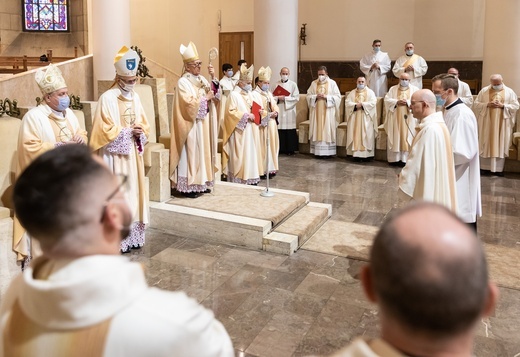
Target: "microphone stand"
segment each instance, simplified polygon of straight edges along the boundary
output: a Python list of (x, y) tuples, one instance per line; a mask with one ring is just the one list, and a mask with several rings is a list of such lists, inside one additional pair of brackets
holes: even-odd
[(270, 106), (268, 101), (267, 110), (267, 116), (266, 137), (266, 188), (259, 194), (263, 197), (273, 197), (274, 193), (273, 192), (269, 190), (269, 181), (270, 177), (269, 170), (269, 159), (270, 143), (269, 130), (270, 110)]

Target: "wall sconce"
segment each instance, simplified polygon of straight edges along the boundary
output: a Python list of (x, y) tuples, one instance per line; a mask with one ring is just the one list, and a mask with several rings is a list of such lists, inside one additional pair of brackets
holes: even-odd
[(304, 23), (301, 28), (300, 31), (299, 40), (300, 38), (300, 45), (306, 45), (306, 25), (308, 24)]

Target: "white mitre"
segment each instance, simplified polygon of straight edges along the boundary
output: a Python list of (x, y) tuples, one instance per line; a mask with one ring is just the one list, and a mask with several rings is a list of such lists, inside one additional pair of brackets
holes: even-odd
[(180, 46), (180, 53), (183, 59), (183, 62), (186, 63), (192, 62), (198, 60), (199, 58), (198, 52), (196, 47), (194, 43), (190, 41), (190, 43), (186, 46), (185, 47), (182, 43)]
[(254, 67), (252, 64), (248, 69), (245, 64), (242, 64), (240, 68), (240, 80), (245, 81), (253, 81)]
[(260, 81), (270, 81), (272, 71), (269, 66), (265, 67), (267, 68), (261, 67), (258, 72), (258, 76)]
[(35, 75), (35, 79), (40, 89), (43, 94), (48, 94), (63, 88), (67, 87), (66, 83), (59, 68), (53, 64), (49, 64), (48, 66), (38, 69)]
[(130, 49), (125, 46), (123, 46), (119, 51), (114, 60), (114, 64), (117, 74), (121, 76), (136, 76), (138, 68), (139, 62), (139, 57), (136, 51)]

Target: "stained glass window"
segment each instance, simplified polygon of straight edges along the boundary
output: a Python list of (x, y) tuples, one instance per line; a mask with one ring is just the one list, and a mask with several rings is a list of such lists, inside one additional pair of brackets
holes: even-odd
[(68, 7), (68, 0), (23, 0), (24, 28), (25, 31), (65, 32), (69, 32)]

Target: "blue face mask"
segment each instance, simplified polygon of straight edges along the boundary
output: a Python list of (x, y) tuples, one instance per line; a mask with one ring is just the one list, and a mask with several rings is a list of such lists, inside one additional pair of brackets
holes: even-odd
[(226, 74), (228, 77), (232, 77), (234, 73), (233, 72), (232, 70), (228, 70)]
[(373, 47), (374, 52), (376, 52), (376, 53), (380, 51), (380, 47)]
[(411, 56), (413, 55), (414, 51), (412, 50), (406, 50), (406, 55)]
[(360, 90), (364, 89), (365, 88), (365, 84), (357, 84), (357, 89)]
[(270, 85), (265, 84), (264, 83), (261, 87), (262, 91), (266, 92), (267, 90), (268, 92), (269, 86)]
[(250, 84), (248, 84), (244, 86), (243, 90), (247, 92), (250, 92), (252, 89), (252, 85)]
[(435, 95), (436, 97), (436, 105), (439, 106), (444, 106), (444, 105), (446, 101), (446, 99), (443, 99), (441, 94), (437, 94)]
[(70, 99), (68, 95), (64, 95), (66, 96), (59, 97), (59, 102), (57, 107), (57, 111), (63, 112), (64, 111), (69, 107), (70, 103)]

